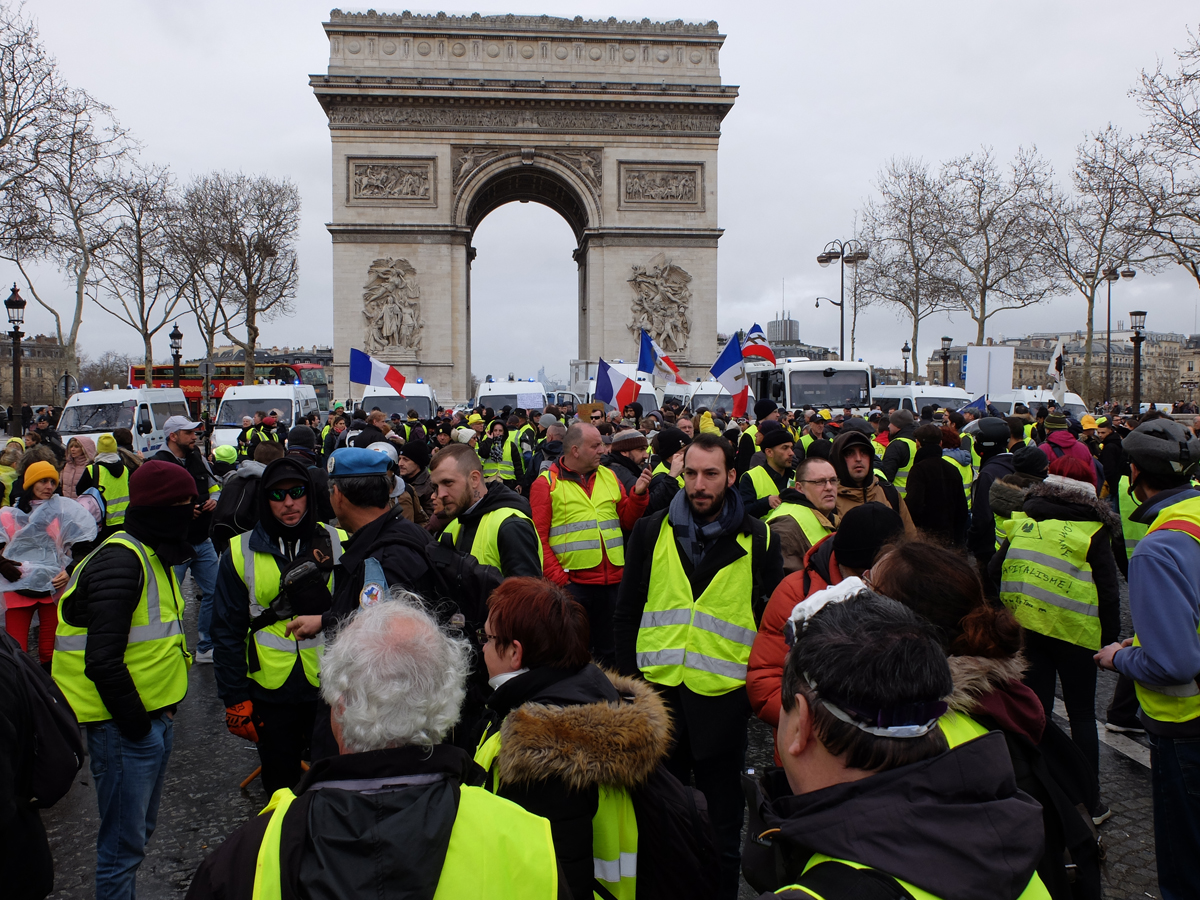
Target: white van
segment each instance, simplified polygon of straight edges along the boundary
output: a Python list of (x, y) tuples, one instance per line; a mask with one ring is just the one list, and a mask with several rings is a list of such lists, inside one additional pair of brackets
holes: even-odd
[(491, 407), (498, 415), (504, 406), (541, 412), (547, 404), (547, 392), (541, 383), (532, 380), (526, 381), (510, 379), (506, 381), (492, 381), (479, 384), (475, 405), (480, 406)]
[(918, 385), (883, 385), (873, 388), (871, 392), (872, 401), (880, 406), (886, 414), (898, 409), (908, 409), (918, 416), (923, 407), (932, 405), (937, 409), (956, 411), (969, 404), (973, 398), (966, 390), (959, 388), (926, 384)]
[(115, 388), (93, 391), (85, 389), (72, 395), (67, 402), (60, 419), (58, 429), (64, 445), (74, 436), (85, 436), (95, 440), (119, 427), (132, 431), (135, 449), (148, 457), (166, 445), (162, 429), (167, 419), (176, 415), (192, 418), (183, 390), (178, 388)]
[(302, 421), (308, 413), (320, 411), (314, 386), (305, 384), (265, 384), (230, 386), (224, 391), (214, 424), (212, 446), (236, 445), (244, 416), (253, 417), (256, 412), (268, 413), (273, 409), (279, 411), (281, 421), (289, 428)]
[[(644, 414), (659, 410), (664, 399), (664, 390), (654, 386), (652, 379), (644, 373), (638, 372), (635, 363), (618, 362), (606, 364), (626, 377), (636, 381), (639, 385), (639, 394), (636, 401), (641, 404)], [(598, 362), (589, 360), (572, 360), (572, 388), (585, 403), (595, 402), (596, 373), (598, 369)]]
[[(1024, 388), (1008, 393), (988, 397), (991, 404), (997, 407), (1004, 416), (1010, 416), (1014, 405), (1018, 402), (1024, 403), (1029, 409), (1031, 414), (1035, 414), (1038, 407), (1046, 405), (1055, 398), (1052, 390)], [(1067, 392), (1063, 404), (1073, 417), (1078, 420), (1089, 411), (1080, 395)]]
[(394, 414), (399, 414), (402, 419), (407, 419), (409, 410), (414, 410), (420, 420), (427, 420), (433, 418), (438, 408), (437, 396), (430, 386), (422, 381), (405, 383), (403, 397), (390, 387), (364, 386), (362, 399), (355, 406), (369, 413), (377, 408), (389, 417)]
[[(699, 409), (703, 408), (715, 413), (722, 413), (726, 418), (732, 413), (733, 399), (730, 393), (714, 379), (709, 380), (697, 383), (690, 397), (690, 410), (694, 416)], [(753, 420), (753, 411), (756, 400), (755, 392), (750, 388), (748, 395), (746, 416)]]

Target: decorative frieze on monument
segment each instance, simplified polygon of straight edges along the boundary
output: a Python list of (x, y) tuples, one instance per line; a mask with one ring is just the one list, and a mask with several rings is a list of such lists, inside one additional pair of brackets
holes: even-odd
[(347, 206), (436, 207), (436, 157), (350, 157), (347, 161), (349, 169)]
[(692, 295), (689, 285), (692, 280), (691, 275), (660, 252), (645, 265), (632, 265), (632, 275), (628, 280), (635, 294), (631, 305), (632, 319), (629, 329), (636, 336), (644, 328), (667, 354), (681, 354), (685, 352), (690, 334), (689, 311)]
[(364, 287), (363, 310), (366, 351), (386, 359), (396, 357), (414, 357), (420, 349), (422, 326), (420, 311), (420, 291), (415, 268), (405, 259), (384, 258), (375, 260), (368, 269), (368, 280)]
[(602, 189), (602, 163), (603, 151), (599, 148), (540, 148), (536, 151), (564, 163), (577, 172), (588, 182), (590, 186), (597, 190)]
[(719, 135), (722, 115), (692, 113), (554, 109), (509, 109), (414, 106), (367, 106), (331, 103), (328, 110), (330, 128), (381, 128), (386, 130), (483, 131), (582, 133), (690, 134)]
[(619, 199), (619, 208), (632, 209), (648, 207), (663, 210), (704, 211), (704, 163), (649, 163), (620, 161), (618, 165), (620, 190)]
[(456, 191), (472, 173), (486, 163), (506, 153), (513, 152), (519, 152), (519, 148), (503, 147), (453, 146), (451, 150), (451, 157), (453, 164), (453, 185)]

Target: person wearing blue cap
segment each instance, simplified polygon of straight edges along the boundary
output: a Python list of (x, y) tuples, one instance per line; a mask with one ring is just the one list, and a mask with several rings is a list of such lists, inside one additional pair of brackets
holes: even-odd
[[(287, 627), (288, 636), (311, 637), (324, 630), (328, 638), (343, 619), (358, 609), (372, 606), (386, 599), (390, 588), (401, 588), (427, 598), (435, 595), (433, 577), (422, 548), (433, 541), (431, 534), (404, 518), (400, 507), (393, 505), (390, 497), (394, 483), (391, 456), (367, 448), (349, 447), (336, 450), (327, 463), (331, 503), (339, 527), (350, 534), (337, 567), (331, 607), (325, 614), (295, 617)], [(313, 761), (337, 755), (338, 749), (329, 726), (329, 708), (318, 708), (313, 735)]]

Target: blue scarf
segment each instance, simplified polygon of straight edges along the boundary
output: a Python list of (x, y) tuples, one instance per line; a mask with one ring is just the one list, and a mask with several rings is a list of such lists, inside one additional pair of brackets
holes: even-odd
[(705, 553), (724, 534), (736, 532), (740, 527), (744, 518), (744, 506), (740, 494), (733, 488), (726, 490), (721, 510), (717, 517), (707, 524), (698, 525), (684, 490), (678, 491), (671, 502), (668, 515), (676, 539), (695, 567), (699, 566)]

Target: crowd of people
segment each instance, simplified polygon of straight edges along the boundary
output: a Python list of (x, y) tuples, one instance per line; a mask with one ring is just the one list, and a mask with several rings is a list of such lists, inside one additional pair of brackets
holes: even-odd
[[(1200, 456), (1196, 430), (1161, 413), (1074, 417), (1062, 408), (875, 410), (785, 409), (761, 399), (745, 419), (676, 405), (443, 411), (431, 419), (342, 407), (293, 425), (269, 409), (247, 418), (236, 445), (202, 451), (203, 425), (178, 416), (164, 423), (165, 448), (142, 460), (126, 430), (91, 439), (11, 441), (0, 456), (5, 504), (27, 512), (57, 494), (83, 505), (99, 526), (95, 540), (77, 545), (49, 593), (5, 592), (7, 633), (25, 651), (37, 616), (39, 657), (84, 731), (100, 816), (95, 882), (97, 898), (131, 898), (164, 792), (175, 718), (193, 664), (211, 664), (229, 733), (256, 745), (267, 807), (213, 850), (190, 881), (189, 898), (354, 897), (736, 898), (742, 878), (763, 895), (794, 897), (1099, 898), (1105, 801), (1094, 712), (1098, 667), (1120, 673), (1106, 727), (1149, 735), (1160, 893), (1167, 898), (1200, 897), (1200, 803), (1190, 782), (1200, 761), (1200, 495), (1192, 482)], [(14, 700), (21, 673), (0, 655), (0, 855), (17, 898), (46, 896), (54, 867), (33, 794), (37, 719)], [(751, 716), (773, 729), (776, 767), (745, 773)], [(182, 584), (190, 572), (199, 612), (195, 647), (184, 638)], [(1136, 636), (1121, 634), (1121, 581), (1126, 581)], [(1051, 719), (1057, 685), (1069, 718), (1069, 737)], [(24, 561), (4, 555), (0, 577), (16, 584)]]

